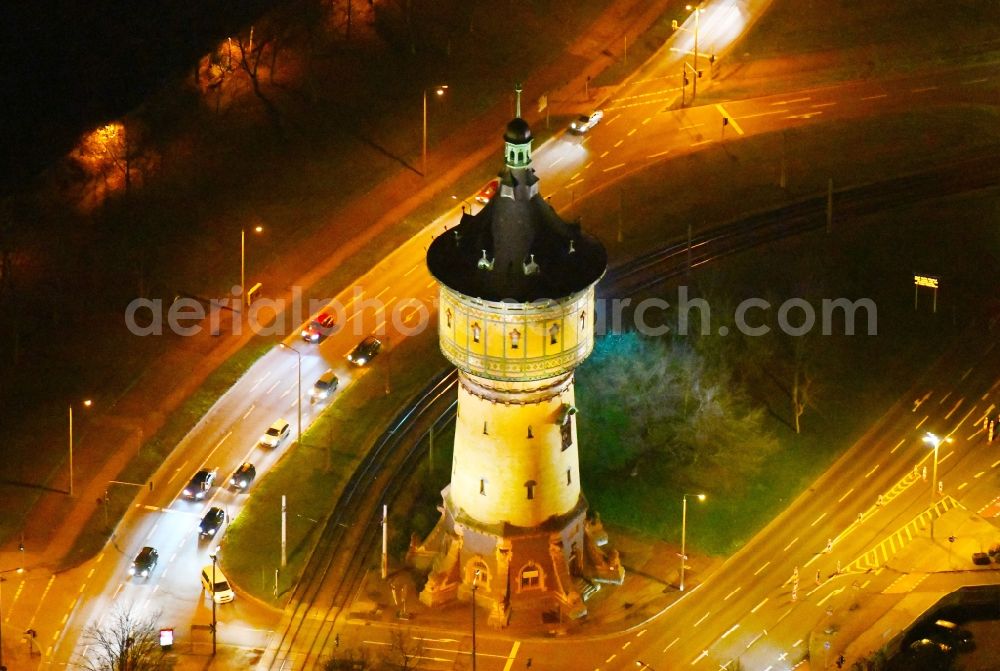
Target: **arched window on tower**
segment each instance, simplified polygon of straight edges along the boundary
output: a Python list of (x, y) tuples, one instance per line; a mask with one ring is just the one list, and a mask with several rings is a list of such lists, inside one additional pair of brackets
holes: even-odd
[(586, 328), (586, 311), (581, 311), (579, 318), (579, 327), (582, 332)]
[(473, 342), (478, 343), (480, 342), (481, 328), (478, 322), (474, 322), (470, 327), (472, 332)]
[(448, 307), (445, 312), (446, 320), (446, 326), (451, 329), (452, 323), (452, 311)]
[(530, 481), (525, 482), (525, 486), (527, 494), (527, 500), (534, 500), (534, 491), (537, 485), (537, 482), (533, 480), (528, 480)]
[(511, 349), (518, 349), (521, 334), (515, 327), (510, 333)]
[(486, 494), (486, 482), (487, 482), (485, 478), (481, 478), (480, 481), (480, 486), (479, 491), (480, 495), (485, 496)]
[(557, 323), (553, 323), (549, 328), (549, 332), (550, 344), (554, 345), (558, 343), (558, 339), (560, 328)]

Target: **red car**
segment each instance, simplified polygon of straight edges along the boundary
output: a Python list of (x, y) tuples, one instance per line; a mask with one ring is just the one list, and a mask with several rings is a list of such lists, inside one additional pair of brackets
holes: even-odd
[(490, 201), (497, 191), (499, 184), (499, 179), (494, 179), (485, 185), (478, 193), (475, 197), (475, 200), (480, 203), (485, 205)]
[(307, 326), (301, 332), (302, 339), (310, 343), (319, 343), (333, 333), (335, 322), (334, 316), (327, 313), (320, 313), (315, 319), (311, 320)]

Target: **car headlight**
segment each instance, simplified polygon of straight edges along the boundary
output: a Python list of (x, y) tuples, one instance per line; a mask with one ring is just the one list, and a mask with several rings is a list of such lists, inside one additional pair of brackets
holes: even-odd
[(186, 488), (183, 492), (184, 495), (187, 496), (191, 496), (192, 494), (191, 490), (187, 489)]
[(146, 569), (142, 571), (142, 577), (144, 577), (148, 576), (149, 571), (150, 570)]
[(134, 575), (136, 572), (136, 570), (134, 566), (133, 566), (129, 568), (129, 573), (130, 575)]

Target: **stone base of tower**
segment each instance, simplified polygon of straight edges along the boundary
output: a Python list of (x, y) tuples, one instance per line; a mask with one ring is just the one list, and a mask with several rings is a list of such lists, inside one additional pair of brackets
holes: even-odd
[(616, 552), (603, 550), (608, 539), (598, 518), (588, 519), (586, 500), (581, 496), (577, 505), (567, 514), (551, 518), (536, 528), (519, 528), (508, 525), (485, 526), (452, 509), (447, 488), (443, 491), (442, 518), (424, 542), (413, 539), (407, 557), (408, 563), (419, 570), (428, 571), (428, 580), (420, 595), (420, 602), (432, 607), (458, 600), (471, 600), (474, 586), (477, 605), (489, 609), (488, 624), (499, 629), (507, 626), (513, 612), (522, 606), (533, 611), (558, 612), (561, 618), (578, 619), (588, 614), (583, 597), (601, 583), (621, 584), (625, 575)]

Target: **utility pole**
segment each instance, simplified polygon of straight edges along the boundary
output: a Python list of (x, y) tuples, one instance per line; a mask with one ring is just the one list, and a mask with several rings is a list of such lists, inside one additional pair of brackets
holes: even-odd
[(287, 564), (286, 546), (287, 536), (287, 510), (286, 495), (283, 494), (281, 498), (281, 567), (285, 568)]
[(388, 530), (387, 504), (383, 504), (382, 533), (382, 544), (381, 567), (381, 576), (383, 580), (387, 578), (388, 568), (387, 552)]

